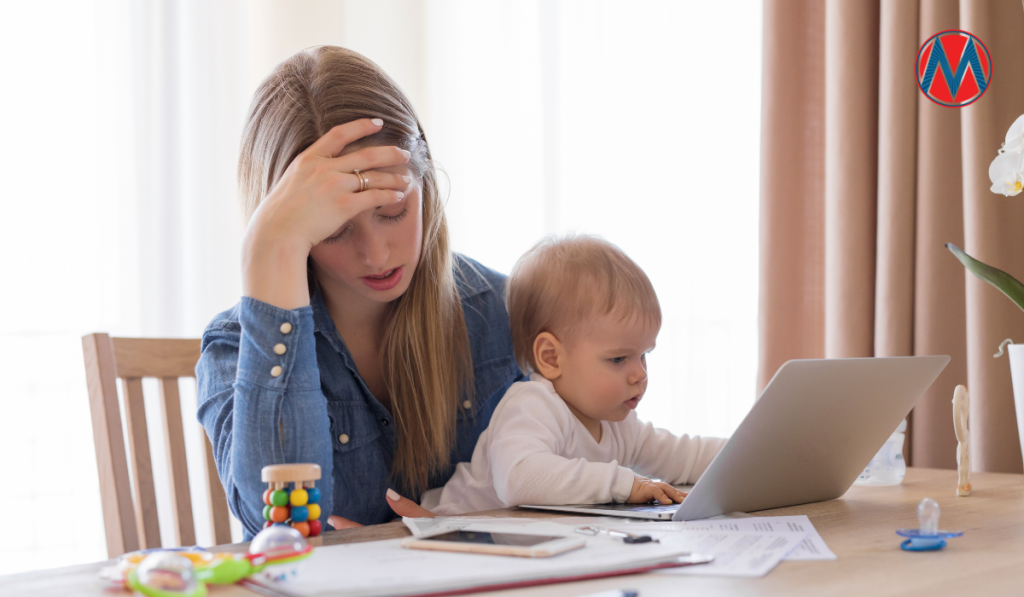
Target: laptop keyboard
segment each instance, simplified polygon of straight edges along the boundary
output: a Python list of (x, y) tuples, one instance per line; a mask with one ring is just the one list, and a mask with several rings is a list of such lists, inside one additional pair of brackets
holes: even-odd
[(573, 505), (572, 507), (602, 510), (617, 511), (644, 512), (660, 513), (665, 512), (673, 512), (679, 508), (680, 504), (671, 504), (667, 505), (659, 504), (634, 504), (612, 503), (606, 504), (587, 504)]

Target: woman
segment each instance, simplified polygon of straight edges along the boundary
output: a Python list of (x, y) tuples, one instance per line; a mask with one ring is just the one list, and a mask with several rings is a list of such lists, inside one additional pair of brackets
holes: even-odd
[(411, 104), (393, 81), (375, 64), (355, 52), (336, 47), (318, 47), (298, 53), (277, 67), (256, 92), (244, 131), (238, 170), (241, 201), (248, 222), (242, 250), (243, 300), (215, 318), (204, 332), (198, 367), (199, 417), (213, 445), (216, 462), (232, 511), (242, 521), (247, 539), (263, 527), (261, 468), (267, 464), (310, 461), (321, 466), (321, 521), (336, 525), (382, 523), (394, 518), (391, 487), (414, 498), (427, 489), (444, 485), (457, 462), (470, 460), (477, 439), (507, 387), (523, 376), (514, 362), (503, 293), (504, 277), (450, 251), (447, 228), (429, 148)]

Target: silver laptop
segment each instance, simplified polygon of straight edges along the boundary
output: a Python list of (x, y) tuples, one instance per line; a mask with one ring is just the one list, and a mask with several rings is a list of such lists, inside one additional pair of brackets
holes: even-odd
[(601, 504), (558, 506), (521, 506), (530, 508), (648, 519), (696, 520), (731, 512), (747, 512), (834, 499), (845, 493), (902, 420), (948, 364), (949, 356), (925, 356), (917, 357), (790, 360), (779, 369), (738, 428), (681, 504), (665, 506), (656, 504)]

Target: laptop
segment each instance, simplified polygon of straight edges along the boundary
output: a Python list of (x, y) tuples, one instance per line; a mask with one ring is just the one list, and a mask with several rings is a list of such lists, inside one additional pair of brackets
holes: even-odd
[(697, 520), (732, 512), (748, 512), (835, 499), (845, 493), (881, 447), (947, 365), (949, 356), (921, 356), (913, 357), (790, 360), (778, 370), (738, 428), (680, 504), (586, 504), (561, 506), (527, 505), (523, 508), (660, 520)]

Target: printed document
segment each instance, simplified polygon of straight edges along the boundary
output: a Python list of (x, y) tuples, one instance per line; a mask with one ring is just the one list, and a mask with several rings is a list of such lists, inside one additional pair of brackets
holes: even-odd
[(754, 517), (740, 517), (724, 516), (703, 520), (683, 522), (658, 522), (624, 525), (620, 522), (614, 528), (634, 533), (640, 528), (650, 531), (677, 531), (681, 532), (698, 531), (734, 531), (768, 533), (807, 532), (806, 538), (788, 555), (783, 559), (790, 561), (835, 560), (836, 556), (827, 546), (806, 515), (794, 516)]
[(640, 545), (625, 545), (620, 541), (602, 537), (586, 537), (587, 544), (584, 548), (545, 558), (531, 558), (409, 549), (400, 546), (401, 539), (317, 547), (295, 577), (283, 582), (258, 581), (259, 585), (267, 588), (266, 594), (294, 597), (377, 597), (455, 591), (473, 588), (629, 570), (672, 561), (681, 556), (689, 555), (686, 548), (673, 544), (648, 543)]
[[(756, 577), (765, 575), (789, 554), (799, 547), (808, 536), (807, 529), (783, 529), (780, 525), (764, 526), (757, 528), (746, 525), (742, 528), (724, 528), (725, 525), (709, 524), (699, 528), (687, 528), (688, 523), (624, 523), (622, 518), (606, 517), (569, 517), (544, 519), (465, 517), (440, 517), (432, 519), (403, 519), (406, 525), (417, 537), (455, 530), (507, 532), (552, 535), (570, 535), (575, 527), (591, 525), (636, 534), (648, 534), (659, 540), (660, 544), (699, 554), (710, 555), (716, 558), (711, 563), (688, 567), (693, 575)], [(627, 550), (639, 546), (615, 540)]]

